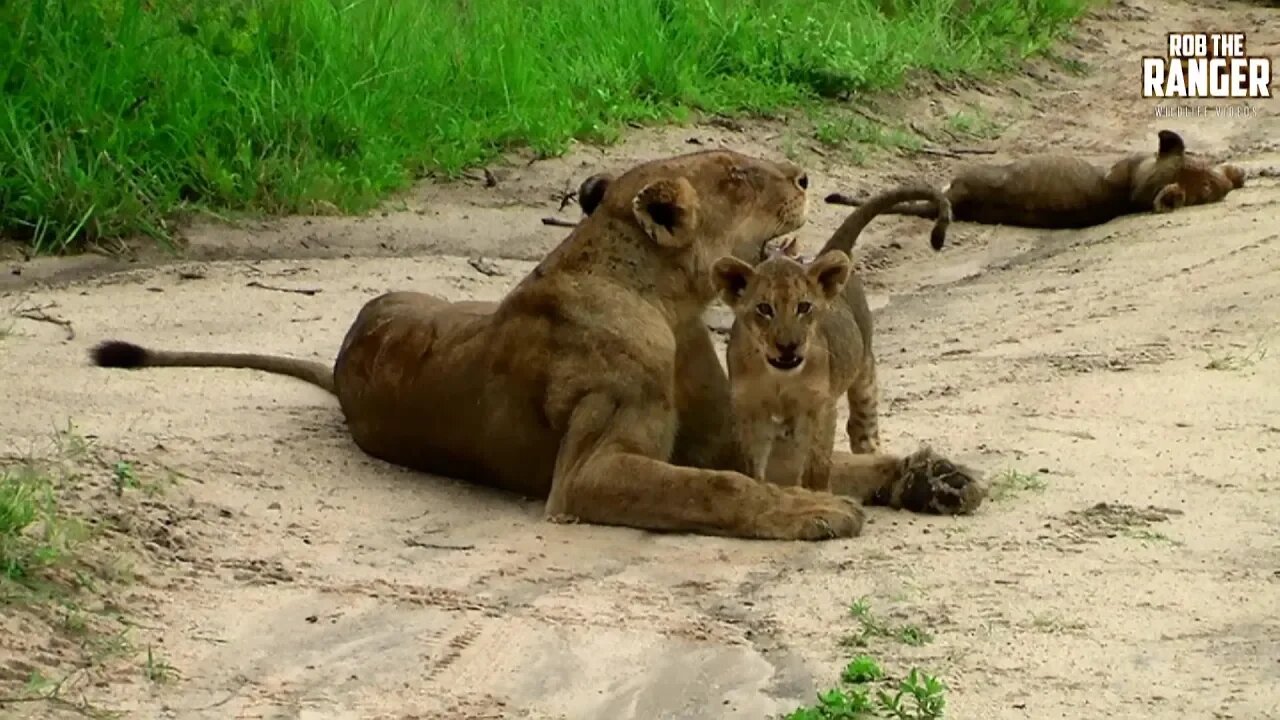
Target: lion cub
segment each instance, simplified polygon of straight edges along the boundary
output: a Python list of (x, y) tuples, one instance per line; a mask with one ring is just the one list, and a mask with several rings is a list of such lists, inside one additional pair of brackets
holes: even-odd
[(853, 264), (846, 253), (832, 250), (805, 264), (792, 258), (793, 245), (775, 251), (755, 266), (733, 256), (721, 257), (712, 268), (716, 289), (735, 314), (726, 354), (736, 435), (751, 477), (780, 485), (799, 485), (812, 490), (828, 491), (836, 422), (836, 399), (847, 390), (855, 374), (853, 347), (858, 340), (842, 337), (857, 327), (851, 318), (838, 319), (837, 315), (849, 312), (843, 303), (834, 303), (850, 278)]

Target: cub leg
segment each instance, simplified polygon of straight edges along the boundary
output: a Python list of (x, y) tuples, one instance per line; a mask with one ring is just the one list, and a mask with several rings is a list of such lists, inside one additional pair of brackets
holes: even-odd
[(859, 454), (880, 452), (880, 436), (878, 422), (878, 387), (874, 363), (869, 362), (850, 387), (847, 394), (849, 417), (846, 427), (849, 437), (851, 453)]

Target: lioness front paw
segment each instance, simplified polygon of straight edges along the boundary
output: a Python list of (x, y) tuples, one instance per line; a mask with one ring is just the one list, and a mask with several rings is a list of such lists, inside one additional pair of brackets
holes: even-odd
[(756, 535), (761, 538), (772, 539), (813, 541), (853, 537), (860, 534), (865, 519), (861, 506), (852, 499), (823, 492), (815, 492), (796, 487), (781, 488), (776, 503), (756, 519)]
[(973, 513), (986, 497), (987, 487), (977, 472), (943, 457), (927, 446), (903, 459), (900, 474), (892, 487), (886, 489), (877, 499), (892, 507), (922, 513), (956, 515)]

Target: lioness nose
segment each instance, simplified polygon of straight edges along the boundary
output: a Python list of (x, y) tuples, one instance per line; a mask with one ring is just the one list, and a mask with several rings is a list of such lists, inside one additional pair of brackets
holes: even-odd
[(795, 355), (799, 347), (799, 343), (777, 343), (776, 345), (780, 354), (784, 357), (791, 357)]
[(809, 186), (809, 179), (806, 173), (801, 173), (796, 180), (797, 186), (802, 190), (806, 190)]

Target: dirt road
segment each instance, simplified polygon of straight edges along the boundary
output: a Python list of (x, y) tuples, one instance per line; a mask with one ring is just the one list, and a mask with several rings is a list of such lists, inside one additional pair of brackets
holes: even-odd
[[(1280, 185), (1261, 175), (1217, 205), (1118, 220), (1093, 230), (1049, 232), (955, 224), (947, 250), (933, 254), (924, 221), (886, 217), (869, 228), (857, 252), (877, 304), (885, 441), (901, 452), (924, 440), (989, 473), (997, 495), (972, 518), (929, 518), (873, 509), (863, 538), (819, 544), (760, 543), (542, 523), (539, 504), (396, 469), (360, 454), (347, 437), (335, 402), (317, 389), (289, 379), (239, 371), (161, 370), (130, 373), (89, 368), (84, 353), (98, 339), (117, 336), (168, 348), (260, 350), (330, 360), (359, 305), (386, 289), (418, 289), (461, 298), (496, 299), (567, 232), (537, 222), (557, 209), (553, 194), (597, 169), (687, 150), (691, 139), (768, 155), (783, 152), (783, 127), (762, 123), (739, 131), (710, 127), (641, 131), (617, 148), (494, 168), (500, 182), (427, 187), (367, 219), (292, 218), (248, 228), (198, 227), (189, 233), (196, 257), (228, 259), (149, 265), (101, 276), (102, 260), (33, 261), (3, 281), (3, 307), (42, 305), (73, 328), (15, 317), (0, 347), (0, 440), (16, 447), (67, 422), (140, 468), (169, 466), (190, 476), (147, 505), (165, 530), (136, 564), (134, 646), (151, 645), (179, 675), (164, 685), (122, 670), (85, 691), (96, 704), (139, 718), (387, 718), (752, 719), (791, 710), (834, 682), (852, 651), (838, 641), (859, 626), (847, 607), (862, 597), (886, 623), (917, 625), (933, 638), (920, 646), (877, 637), (869, 650), (896, 676), (917, 665), (948, 682), (948, 717), (972, 720), (1075, 718), (1280, 718)], [(1084, 76), (1046, 62), (999, 89), (970, 87), (895, 104), (899, 111), (939, 117), (973, 105), (1009, 124), (991, 144), (1002, 157), (1076, 144), (1098, 161), (1154, 146), (1157, 128), (1178, 129), (1194, 151), (1231, 158), (1255, 173), (1280, 166), (1280, 100), (1166, 118), (1136, 96), (1140, 56), (1158, 52), (1166, 30), (1247, 30), (1250, 53), (1280, 56), (1280, 11), (1239, 3), (1135, 0), (1095, 13), (1063, 53), (1089, 68)], [(937, 177), (965, 159), (925, 155), (856, 169), (799, 145), (817, 199), (833, 190), (874, 189), (920, 173)], [(0, 643), (0, 682), (16, 683), (20, 670), (72, 662), (76, 652), (12, 621)], [(846, 212), (819, 202), (801, 242), (811, 252)], [(0, 709), (21, 718), (60, 709), (32, 703)]]

